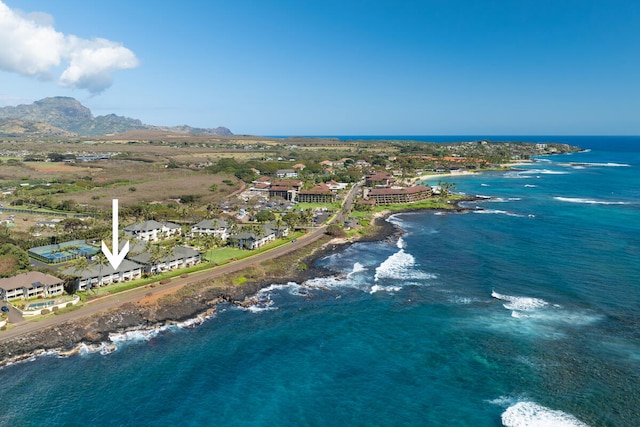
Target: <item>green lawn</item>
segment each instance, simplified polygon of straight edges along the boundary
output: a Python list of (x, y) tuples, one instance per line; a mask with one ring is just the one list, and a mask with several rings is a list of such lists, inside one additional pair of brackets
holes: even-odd
[(234, 258), (239, 259), (245, 258), (288, 243), (293, 239), (297, 239), (306, 233), (303, 231), (298, 231), (291, 233), (286, 239), (278, 239), (256, 250), (251, 250), (226, 247), (208, 250), (204, 258), (208, 261), (217, 264), (222, 264)]

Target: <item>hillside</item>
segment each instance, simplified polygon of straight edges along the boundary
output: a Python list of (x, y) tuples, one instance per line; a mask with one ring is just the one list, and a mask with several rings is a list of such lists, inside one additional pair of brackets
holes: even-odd
[(50, 97), (28, 104), (0, 108), (0, 135), (7, 136), (47, 136), (51, 137), (64, 136), (98, 136), (122, 133), (133, 130), (158, 130), (176, 133), (194, 135), (198, 134), (207, 135), (233, 135), (228, 129), (223, 127), (202, 129), (185, 126), (168, 127), (149, 125), (144, 124), (139, 120), (112, 114), (94, 117), (90, 109), (84, 106), (74, 98), (66, 97)]

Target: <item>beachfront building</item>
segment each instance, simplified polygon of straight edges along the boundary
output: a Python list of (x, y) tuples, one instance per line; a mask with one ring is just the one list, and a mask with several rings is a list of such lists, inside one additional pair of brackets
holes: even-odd
[(201, 263), (201, 255), (199, 251), (187, 247), (179, 246), (172, 249), (168, 253), (156, 258), (153, 253), (145, 252), (130, 257), (131, 260), (143, 266), (144, 272), (153, 274), (189, 267)]
[(89, 264), (85, 270), (78, 271), (72, 267), (63, 271), (64, 274), (76, 277), (73, 288), (74, 291), (82, 291), (97, 287), (104, 286), (113, 283), (141, 278), (144, 266), (128, 259), (124, 259), (120, 264), (116, 270), (109, 264), (105, 265)]
[(192, 226), (191, 233), (193, 236), (198, 235), (213, 235), (219, 238), (223, 241), (225, 241), (228, 239), (229, 235), (230, 226), (227, 221), (219, 219), (205, 219), (196, 224)]
[(168, 222), (160, 222), (153, 220), (149, 220), (143, 222), (134, 224), (124, 228), (125, 233), (139, 240), (147, 242), (151, 241), (155, 242), (172, 236), (181, 234), (181, 227), (176, 224)]
[(366, 199), (373, 200), (378, 204), (386, 204), (409, 203), (415, 202), (427, 199), (432, 195), (432, 189), (429, 187), (421, 185), (411, 187), (403, 188), (386, 187), (382, 188), (375, 188), (371, 189), (366, 192)]
[(298, 177), (298, 173), (296, 170), (292, 169), (280, 169), (275, 172), (275, 176), (279, 178), (294, 178)]
[(257, 249), (275, 240), (276, 238), (276, 231), (268, 226), (263, 226), (260, 231), (242, 231), (234, 234), (229, 237), (229, 246), (236, 247), (242, 249), (251, 249), (249, 250)]
[(20, 298), (27, 299), (40, 297), (45, 298), (61, 295), (64, 289), (64, 281), (57, 277), (39, 272), (35, 271), (24, 273), (8, 278), (4, 278), (0, 279), (0, 299), (5, 300)]
[(322, 203), (330, 203), (335, 202), (336, 198), (336, 194), (330, 189), (328, 185), (322, 183), (317, 185), (311, 189), (307, 190), (301, 190), (298, 194), (296, 198), (297, 202)]

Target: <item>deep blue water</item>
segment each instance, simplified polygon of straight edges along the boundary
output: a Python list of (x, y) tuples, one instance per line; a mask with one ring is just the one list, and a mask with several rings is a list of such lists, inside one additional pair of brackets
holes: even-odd
[(318, 261), (337, 275), (306, 283), (271, 287), (261, 292), (271, 305), (251, 311), (226, 306), (197, 328), (170, 328), (152, 333), (132, 334), (110, 354), (91, 353), (64, 359), (51, 355), (0, 369), (0, 426), (136, 425), (369, 426), (498, 426), (543, 425), (640, 426), (640, 138), (584, 137), (556, 137), (552, 140), (592, 148), (589, 152), (547, 157), (516, 171), (447, 178), (461, 193), (491, 196), (492, 200), (471, 204), (483, 210), (463, 214), (407, 213), (389, 218), (406, 232), (400, 240), (354, 244)]

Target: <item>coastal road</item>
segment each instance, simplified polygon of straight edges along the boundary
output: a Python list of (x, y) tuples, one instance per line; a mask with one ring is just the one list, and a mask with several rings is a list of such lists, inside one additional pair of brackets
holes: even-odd
[(188, 278), (173, 278), (171, 282), (163, 285), (156, 283), (154, 287), (145, 286), (88, 301), (84, 306), (77, 310), (58, 315), (53, 315), (38, 321), (27, 321), (16, 324), (9, 330), (0, 332), (0, 343), (7, 341), (19, 336), (69, 321), (92, 315), (117, 307), (126, 303), (134, 302), (146, 297), (150, 293), (170, 293), (190, 283), (215, 278), (227, 274), (237, 272), (247, 268), (253, 264), (260, 263), (299, 250), (325, 236), (326, 226), (315, 228), (294, 242), (284, 244), (275, 248), (235, 262), (190, 274)]
[[(10, 340), (16, 337), (59, 324), (89, 316), (144, 298), (149, 294), (163, 293), (170, 293), (190, 283), (197, 281), (211, 279), (231, 273), (237, 272), (247, 268), (253, 264), (260, 263), (301, 249), (323, 237), (326, 231), (326, 226), (313, 228), (294, 242), (288, 243), (244, 259), (220, 266), (190, 274), (188, 278), (173, 278), (171, 282), (163, 285), (156, 283), (154, 287), (145, 286), (88, 301), (84, 306), (77, 310), (58, 315), (52, 315), (38, 321), (26, 321), (14, 324), (10, 330), (0, 332), (0, 343)], [(346, 196), (341, 209), (331, 222), (343, 222), (351, 208), (354, 199), (361, 184), (355, 184)]]

